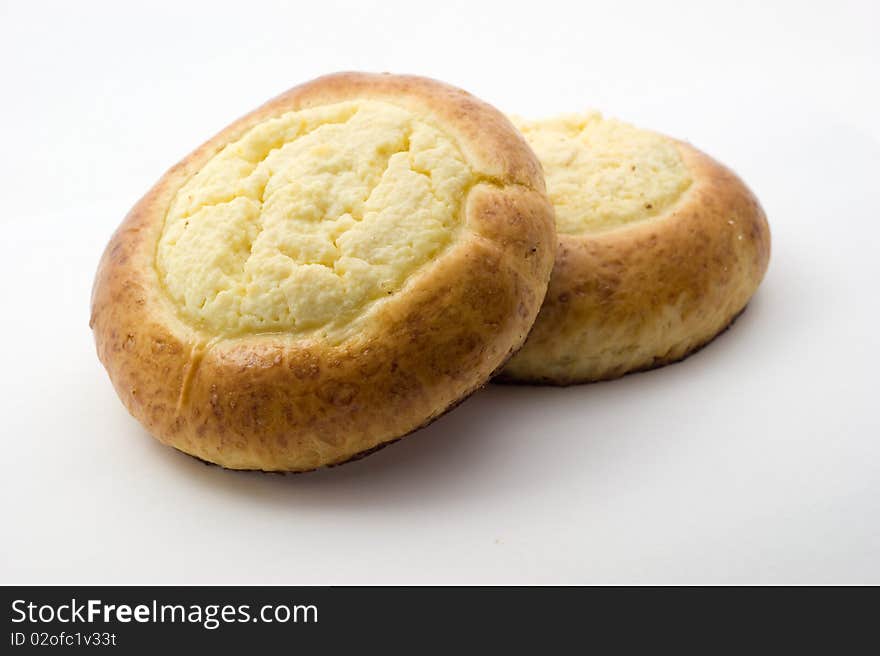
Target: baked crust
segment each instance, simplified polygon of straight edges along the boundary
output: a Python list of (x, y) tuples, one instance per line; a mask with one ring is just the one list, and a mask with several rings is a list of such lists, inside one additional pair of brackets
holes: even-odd
[[(167, 172), (131, 211), (111, 239), (100, 262), (93, 288), (91, 322), (100, 358), (126, 408), (159, 440), (198, 458), (230, 468), (276, 471), (302, 471), (345, 461), (410, 433), (482, 385), (524, 340), (543, 301), (552, 265), (556, 240), (553, 210), (546, 198), (540, 166), (524, 140), (500, 112), (463, 91), (429, 79), (385, 74), (339, 73), (314, 80), (286, 92), (230, 125)], [(453, 138), (478, 176), (462, 205), (466, 229), (458, 241), (408, 279), (402, 290), (370, 307), (372, 315), (362, 331), (339, 343), (281, 333), (218, 337), (184, 322), (162, 287), (154, 261), (166, 211), (179, 188), (217, 152), (258, 123), (282, 113), (356, 98), (384, 100), (431, 116)]]
[(526, 343), (495, 380), (565, 385), (609, 379), (680, 360), (717, 336), (742, 311), (765, 275), (770, 253), (770, 235), (766, 217), (758, 201), (738, 176), (715, 160), (686, 143), (676, 142), (681, 156), (692, 177), (692, 183), (675, 205), (659, 216), (605, 232), (578, 235), (560, 234), (556, 261), (544, 305)]

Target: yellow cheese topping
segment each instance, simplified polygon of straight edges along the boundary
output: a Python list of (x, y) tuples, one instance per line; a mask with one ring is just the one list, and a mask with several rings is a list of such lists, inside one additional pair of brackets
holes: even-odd
[(674, 204), (692, 181), (673, 141), (659, 134), (639, 129), (617, 120), (605, 119), (597, 112), (580, 115), (567, 115), (545, 120), (529, 121), (513, 118), (513, 122), (521, 130), (543, 165), (549, 198), (555, 207), (558, 232), (568, 234), (579, 234), (603, 231), (657, 216)]
[(368, 305), (400, 290), (406, 279), (456, 239), (461, 223), (461, 204), (475, 175), (451, 138), (425, 119), (391, 103), (358, 100), (290, 112), (257, 124), (237, 141), (226, 146), (180, 189), (170, 206), (158, 246), (156, 263), (163, 285), (185, 319), (221, 335), (279, 331), (295, 333), (340, 328), (364, 312)]

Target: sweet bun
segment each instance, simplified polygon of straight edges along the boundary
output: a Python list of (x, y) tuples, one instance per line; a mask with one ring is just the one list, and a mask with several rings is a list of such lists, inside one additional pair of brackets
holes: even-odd
[(298, 471), (344, 462), (401, 437), (422, 426), (484, 384), (523, 342), (544, 298), (555, 252), (555, 227), (539, 164), (520, 134), (499, 111), (459, 89), (419, 77), (346, 73), (323, 77), (290, 90), (232, 124), (169, 170), (130, 212), (105, 249), (94, 283), (91, 318), (98, 354), (126, 408), (159, 440), (191, 455), (229, 468)]
[(525, 345), (504, 369), (498, 380), (539, 383), (567, 384), (602, 380), (680, 360), (718, 335), (744, 308), (766, 272), (770, 251), (770, 237), (765, 215), (753, 194), (733, 172), (688, 144), (591, 113), (539, 121), (515, 121), (542, 162), (549, 196), (556, 210), (559, 246), (547, 298)]

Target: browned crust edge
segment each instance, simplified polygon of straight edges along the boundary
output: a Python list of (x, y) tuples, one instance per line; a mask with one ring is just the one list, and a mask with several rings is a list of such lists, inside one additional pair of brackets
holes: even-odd
[[(294, 475), (311, 473), (325, 469), (333, 468), (361, 460), (421, 431), (454, 410), (481, 390), (487, 387), (489, 383), (495, 383), (494, 378), (515, 355), (522, 348), (521, 343), (504, 361), (493, 373), (489, 380), (481, 384), (457, 400), (433, 417), (429, 418), (426, 422), (404, 435), (387, 441), (355, 454), (346, 460), (309, 469), (297, 470), (231, 469), (210, 461), (203, 459), (171, 446), (171, 448), (179, 453), (194, 459), (207, 466), (215, 467), (229, 471), (247, 473), (253, 472), (276, 475)], [(513, 381), (510, 385), (530, 385), (530, 383), (520, 383)]]
[(654, 362), (641, 368), (633, 369), (620, 373), (616, 373), (603, 378), (592, 378), (565, 380), (548, 378), (547, 379), (523, 380), (505, 377), (502, 373), (492, 379), (490, 383), (508, 386), (555, 387), (567, 387), (609, 382), (635, 374), (651, 371), (680, 363), (703, 350), (727, 332), (748, 309), (748, 303), (718, 332), (702, 343), (696, 345), (682, 355), (671, 358), (659, 358)]

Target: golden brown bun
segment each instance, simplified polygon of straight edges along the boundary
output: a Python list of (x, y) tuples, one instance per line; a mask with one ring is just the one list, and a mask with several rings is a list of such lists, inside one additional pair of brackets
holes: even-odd
[(680, 200), (663, 215), (605, 232), (579, 235), (560, 234), (556, 261), (544, 305), (524, 347), (512, 358), (499, 377), (500, 381), (557, 384), (561, 385), (603, 380), (681, 360), (719, 334), (744, 308), (765, 274), (770, 254), (770, 234), (765, 215), (755, 196), (733, 172), (688, 144), (676, 142), (693, 181)]
[[(293, 88), (232, 124), (172, 168), (134, 207), (109, 242), (98, 269), (93, 291), (91, 321), (99, 356), (126, 408), (159, 440), (196, 457), (231, 468), (285, 471), (303, 471), (346, 461), (405, 435), (430, 421), (485, 383), (523, 342), (545, 296), (556, 243), (552, 208), (547, 201), (539, 163), (523, 139), (502, 114), (464, 91), (425, 78), (341, 72)], [(383, 100), (431, 116), (454, 140), (479, 175), (462, 204), (466, 233), (411, 277), (400, 291), (373, 304), (363, 330), (338, 343), (282, 333), (222, 337), (183, 321), (161, 285), (154, 260), (164, 218), (175, 192), (216, 153), (261, 121), (285, 112), (353, 99)]]

